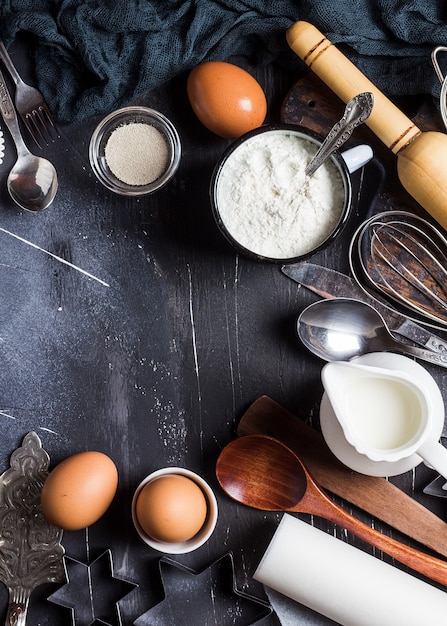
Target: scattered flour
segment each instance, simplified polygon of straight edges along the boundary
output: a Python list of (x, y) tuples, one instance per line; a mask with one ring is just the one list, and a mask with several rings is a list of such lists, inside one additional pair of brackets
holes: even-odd
[(277, 259), (287, 259), (308, 253), (325, 241), (339, 223), (344, 206), (345, 190), (341, 175), (332, 160), (326, 161), (310, 178), (305, 175), (304, 169), (318, 148), (314, 143), (286, 130), (275, 130), (256, 135), (243, 143), (231, 154), (225, 163), (219, 176), (216, 193), (217, 206), (222, 222), (232, 237), (245, 248), (262, 256)]

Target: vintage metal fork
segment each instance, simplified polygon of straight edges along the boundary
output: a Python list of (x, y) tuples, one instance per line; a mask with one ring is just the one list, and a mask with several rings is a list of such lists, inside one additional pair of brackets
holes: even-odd
[(59, 135), (51, 112), (43, 96), (39, 90), (25, 83), (17, 71), (9, 55), (3, 42), (0, 39), (0, 57), (14, 82), (16, 86), (15, 101), (16, 108), (23, 122), (34, 140), (40, 148), (43, 144), (47, 145), (54, 140)]

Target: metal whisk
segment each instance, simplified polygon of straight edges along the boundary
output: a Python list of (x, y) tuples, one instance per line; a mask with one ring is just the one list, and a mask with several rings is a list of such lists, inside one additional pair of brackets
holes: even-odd
[(447, 241), (437, 229), (424, 219), (403, 211), (389, 211), (375, 216), (366, 221), (357, 232), (355, 245), (351, 247), (351, 256), (355, 255), (359, 258), (351, 258), (351, 266), (359, 267), (367, 286), (381, 293), (407, 309), (443, 325), (447, 325)]

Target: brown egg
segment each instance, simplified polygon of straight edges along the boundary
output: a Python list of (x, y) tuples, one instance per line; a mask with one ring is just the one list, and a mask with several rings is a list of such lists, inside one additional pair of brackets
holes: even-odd
[(207, 504), (206, 499), (201, 489), (193, 480), (178, 474), (171, 474), (158, 477), (144, 485), (136, 501), (136, 516), (141, 527), (153, 540), (176, 543), (187, 541), (196, 535), (203, 525), (207, 514)]
[(188, 98), (197, 117), (207, 128), (216, 134), (225, 138), (236, 138), (249, 131), (262, 125), (265, 119), (267, 111), (267, 104), (265, 94), (259, 83), (248, 72), (237, 66), (226, 62), (213, 61), (203, 63), (195, 67), (188, 76), (187, 85)]
[(79, 453), (67, 458), (55, 467), (50, 473), (44, 483), (41, 494), (41, 502), (42, 512), (49, 522), (65, 530), (78, 530), (94, 523), (103, 515), (110, 505), (115, 495), (118, 483), (118, 473), (114, 462), (106, 455), (100, 452), (88, 451)]

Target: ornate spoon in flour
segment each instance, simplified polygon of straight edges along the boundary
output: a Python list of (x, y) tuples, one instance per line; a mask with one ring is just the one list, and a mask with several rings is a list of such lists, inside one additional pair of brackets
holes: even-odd
[(347, 103), (343, 116), (332, 128), (317, 152), (305, 169), (305, 174), (310, 177), (335, 150), (339, 149), (349, 138), (355, 128), (365, 122), (370, 115), (373, 107), (374, 99), (372, 92), (364, 92), (357, 95)]

